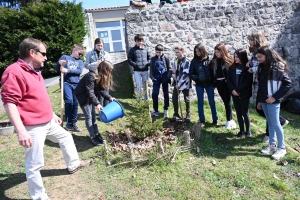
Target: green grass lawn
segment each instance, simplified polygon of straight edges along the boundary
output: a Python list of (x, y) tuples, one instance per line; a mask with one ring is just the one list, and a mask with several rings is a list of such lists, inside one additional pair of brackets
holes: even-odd
[[(94, 147), (90, 144), (88, 134), (84, 124), (84, 118), (80, 109), (78, 125), (84, 130), (79, 133), (73, 133), (74, 140), (81, 158), (86, 159), (93, 158), (93, 164), (73, 175), (67, 175), (64, 161), (57, 145), (47, 141), (44, 148), (45, 160), (45, 166), (41, 171), (47, 192), (51, 199), (195, 199), (300, 199), (300, 178), (296, 175), (300, 173), (300, 154), (290, 150), (300, 146), (299, 121), (299, 115), (293, 115), (282, 110), (281, 115), (289, 119), (290, 124), (285, 127), (285, 141), (288, 148), (288, 153), (283, 160), (287, 161), (288, 165), (283, 165), (273, 160), (268, 156), (261, 155), (260, 150), (266, 145), (261, 142), (264, 136), (265, 126), (265, 120), (256, 114), (252, 106), (250, 112), (252, 125), (251, 130), (253, 134), (253, 138), (238, 138), (234, 136), (239, 130), (225, 130), (225, 110), (222, 104), (216, 103), (219, 117), (219, 127), (210, 126), (210, 111), (208, 102), (205, 102), (205, 112), (208, 123), (202, 130), (200, 140), (195, 142), (200, 149), (200, 153), (194, 150), (176, 154), (175, 163), (163, 158), (151, 163), (147, 162), (143, 164), (120, 165), (116, 167), (109, 167), (107, 160), (114, 160), (111, 156), (105, 155), (102, 147)], [(16, 134), (0, 135), (0, 199), (30, 199), (26, 183), (24, 161), (24, 149), (18, 145)], [(115, 67), (119, 75), (114, 74), (116, 89), (112, 94), (121, 102), (127, 115), (133, 114), (130, 104), (132, 100), (132, 85), (127, 67), (123, 63)], [(60, 90), (58, 85), (47, 88), (55, 111), (59, 116), (60, 110)], [(98, 123), (99, 128), (103, 136), (107, 138), (107, 132), (113, 130), (123, 130), (120, 119), (108, 124)], [(192, 121), (186, 128), (191, 129), (198, 120), (197, 109), (197, 101), (192, 103)], [(120, 161), (129, 160), (129, 154), (125, 152), (115, 155)], [(168, 115), (172, 116), (173, 108), (171, 104)], [(125, 115), (124, 120), (126, 124), (130, 123)], [(163, 112), (163, 105), (160, 103), (160, 111)]]

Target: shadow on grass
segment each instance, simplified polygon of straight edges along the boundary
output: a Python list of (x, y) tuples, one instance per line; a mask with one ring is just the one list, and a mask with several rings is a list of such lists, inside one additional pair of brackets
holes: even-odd
[(130, 73), (129, 66), (127, 61), (123, 61), (123, 62), (115, 64), (112, 73), (114, 84), (114, 91), (111, 91), (110, 94), (117, 99), (128, 99), (133, 98), (133, 89), (132, 74)]
[[(18, 185), (27, 181), (25, 173), (4, 174), (2, 174), (0, 173), (0, 189), (1, 187), (0, 194), (0, 199), (3, 200), (17, 200), (17, 199), (10, 198), (5, 195), (5, 191)], [(68, 175), (67, 169), (51, 169), (47, 170), (41, 170), (41, 173), (42, 177), (58, 176), (67, 175)], [(18, 200), (21, 200), (21, 199), (18, 198)]]
[[(83, 152), (95, 147), (90, 143), (90, 137), (86, 135), (80, 135), (72, 134), (73, 139), (76, 146), (78, 152)], [(58, 143), (54, 143), (49, 140), (46, 140), (44, 144), (51, 147), (60, 148)]]
[[(199, 141), (196, 145), (201, 147), (201, 153), (193, 152), (196, 157), (207, 156), (211, 156), (220, 159), (225, 159), (229, 156), (244, 156), (251, 155), (259, 157), (266, 157), (261, 155), (256, 145), (260, 144), (263, 136), (254, 136), (251, 138), (247, 138), (244, 136), (240, 138), (234, 135), (230, 132), (224, 133), (225, 132), (218, 133), (209, 129), (213, 125), (209, 125), (205, 127), (208, 129), (201, 129), (200, 143)], [(248, 148), (252, 146), (256, 148)]]

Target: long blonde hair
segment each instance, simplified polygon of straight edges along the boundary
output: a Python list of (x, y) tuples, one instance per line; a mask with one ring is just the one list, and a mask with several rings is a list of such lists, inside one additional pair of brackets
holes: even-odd
[(97, 75), (95, 76), (95, 80), (97, 85), (103, 88), (110, 88), (108, 89), (113, 90), (113, 83), (112, 76), (113, 64), (108, 61), (102, 61), (97, 68)]

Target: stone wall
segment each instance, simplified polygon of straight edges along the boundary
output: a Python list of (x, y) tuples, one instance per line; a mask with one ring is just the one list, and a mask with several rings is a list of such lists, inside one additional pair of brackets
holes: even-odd
[[(189, 2), (160, 5), (155, 3), (146, 7), (138, 7), (130, 6), (125, 14), (127, 39), (127, 49), (134, 46), (134, 36), (139, 33), (145, 34), (145, 42), (150, 49), (153, 56), (154, 54), (154, 47), (158, 44), (164, 45), (166, 54), (173, 60), (175, 55), (173, 49), (176, 44), (182, 44), (186, 49), (186, 54), (188, 58), (192, 59), (193, 55), (193, 49), (196, 44), (201, 43), (206, 47), (212, 59), (214, 45), (221, 42), (227, 46), (231, 54), (238, 48), (249, 49), (247, 35), (254, 31), (261, 31), (265, 36), (271, 46), (275, 49), (288, 61), (290, 68), (289, 74), (293, 82), (293, 90), (299, 90), (300, 84), (300, 0), (233, 0), (195, 0)], [(191, 93), (195, 94), (194, 89)]]

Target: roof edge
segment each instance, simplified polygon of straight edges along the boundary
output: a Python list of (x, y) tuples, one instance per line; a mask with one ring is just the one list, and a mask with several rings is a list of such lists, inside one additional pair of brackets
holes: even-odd
[(110, 7), (106, 7), (92, 8), (87, 8), (83, 11), (88, 12), (99, 11), (114, 10), (124, 9), (129, 7), (131, 6), (112, 6)]

